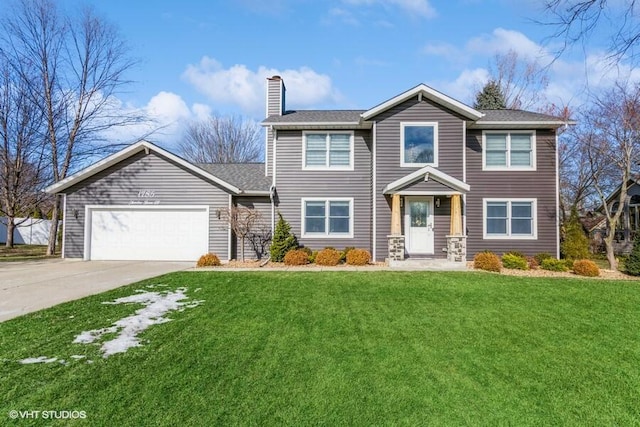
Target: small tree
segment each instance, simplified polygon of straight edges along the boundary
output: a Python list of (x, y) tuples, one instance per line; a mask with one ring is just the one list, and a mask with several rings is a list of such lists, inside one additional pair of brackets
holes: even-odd
[(273, 238), (270, 249), (270, 253), (272, 261), (277, 262), (282, 262), (287, 252), (298, 247), (297, 237), (291, 232), (291, 228), (289, 224), (283, 217), (279, 211), (278, 214), (279, 218), (275, 228)]
[(476, 94), (476, 100), (474, 106), (477, 109), (506, 109), (506, 103), (505, 98), (499, 83), (494, 80), (490, 80), (485, 85), (481, 91)]
[(625, 269), (626, 273), (635, 276), (640, 276), (640, 234), (635, 238), (632, 250), (625, 264)]
[(241, 206), (231, 206), (233, 207), (217, 209), (221, 219), (228, 223), (229, 227), (240, 240), (240, 245), (241, 261), (245, 261), (244, 247), (245, 249), (245, 241), (250, 234), (257, 230), (263, 222), (262, 214), (257, 210), (252, 208)]
[(565, 232), (564, 239), (561, 245), (561, 251), (564, 258), (571, 260), (577, 260), (589, 258), (589, 241), (579, 220), (577, 209), (574, 207), (571, 211), (570, 217), (565, 226)]

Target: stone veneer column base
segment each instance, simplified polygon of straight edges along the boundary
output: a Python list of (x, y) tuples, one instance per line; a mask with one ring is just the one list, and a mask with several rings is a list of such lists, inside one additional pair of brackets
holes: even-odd
[(447, 243), (447, 260), (451, 262), (466, 262), (466, 236), (458, 235), (446, 235)]
[(403, 261), (405, 258), (404, 251), (405, 253), (405, 236), (401, 235), (387, 235), (388, 243), (388, 257), (389, 261)]

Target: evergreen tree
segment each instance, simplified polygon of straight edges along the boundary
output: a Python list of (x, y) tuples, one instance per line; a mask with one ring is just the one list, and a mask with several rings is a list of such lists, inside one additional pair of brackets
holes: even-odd
[(494, 80), (489, 80), (485, 85), (481, 91), (476, 94), (476, 100), (474, 106), (477, 109), (506, 109), (506, 100), (500, 85)]
[(632, 250), (625, 264), (625, 270), (627, 274), (635, 276), (640, 276), (640, 233), (635, 238)]
[(565, 233), (564, 240), (561, 245), (561, 249), (562, 255), (565, 259), (572, 260), (586, 259), (589, 258), (589, 240), (579, 219), (577, 208), (573, 207), (568, 221), (565, 226)]
[(297, 239), (291, 231), (290, 225), (283, 217), (279, 211), (278, 213), (279, 219), (276, 225), (270, 249), (271, 260), (275, 262), (282, 262), (287, 252), (292, 249), (296, 249), (298, 245)]

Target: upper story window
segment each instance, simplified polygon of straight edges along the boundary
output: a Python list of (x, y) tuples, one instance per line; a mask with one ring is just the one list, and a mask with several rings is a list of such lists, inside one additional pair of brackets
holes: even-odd
[(303, 169), (334, 169), (353, 170), (353, 132), (305, 132), (303, 135), (304, 142), (303, 157)]
[(437, 166), (438, 160), (438, 124), (435, 122), (405, 122), (401, 124), (401, 166), (408, 167)]
[(507, 132), (491, 131), (483, 133), (483, 170), (535, 170), (535, 133), (531, 131), (521, 132)]

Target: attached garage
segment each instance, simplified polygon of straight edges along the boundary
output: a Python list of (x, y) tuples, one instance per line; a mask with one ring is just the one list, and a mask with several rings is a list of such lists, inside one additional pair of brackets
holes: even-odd
[(222, 260), (231, 260), (235, 255), (235, 237), (221, 212), (233, 206), (240, 200), (260, 209), (268, 220), (272, 213), (270, 194), (272, 179), (265, 176), (263, 165), (250, 163), (242, 164), (193, 164), (149, 142), (140, 141), (48, 187), (46, 192), (63, 195), (63, 222), (62, 257), (88, 260), (181, 261), (196, 262), (204, 253), (213, 252)]
[(170, 261), (192, 261), (208, 251), (209, 231), (209, 206), (86, 206), (85, 239), (85, 250), (84, 259), (89, 260), (147, 260)]

